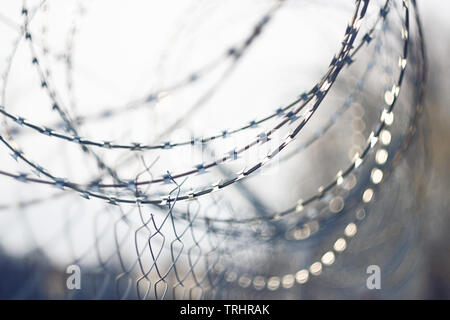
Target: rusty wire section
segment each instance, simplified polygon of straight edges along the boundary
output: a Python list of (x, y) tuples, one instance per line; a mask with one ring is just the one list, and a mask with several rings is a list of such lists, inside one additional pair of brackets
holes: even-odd
[[(420, 21), (414, 1), (398, 0), (369, 1), (357, 0), (345, 10), (346, 23), (335, 27), (342, 31), (326, 65), (317, 66), (314, 77), (296, 67), (295, 72), (308, 79), (308, 87), (291, 84), (293, 95), (283, 94), (271, 111), (264, 111), (257, 97), (240, 97), (221, 105), (214, 96), (233, 95), (235, 75), (258, 51), (260, 45), (286, 13), (294, 13), (300, 19), (308, 1), (267, 1), (262, 5), (249, 30), (240, 30), (240, 39), (176, 80), (162, 83), (155, 89), (112, 107), (91, 106), (83, 108), (84, 99), (77, 92), (77, 70), (83, 63), (76, 59), (84, 19), (93, 15), (85, 1), (73, 1), (71, 16), (52, 1), (23, 1), (16, 17), (0, 16), (1, 21), (13, 40), (2, 62), (0, 111), (2, 115), (1, 144), (1, 245), (3, 257), (28, 257), (31, 266), (8, 271), (16, 289), (7, 295), (14, 298), (41, 297), (145, 299), (297, 298), (304, 296), (303, 288), (325, 277), (327, 286), (353, 291), (366, 284), (355, 282), (344, 257), (359, 241), (365, 253), (378, 242), (370, 237), (383, 234), (383, 242), (392, 243), (387, 250), (376, 250), (396, 280), (406, 278), (412, 272), (388, 254), (399, 255), (408, 261), (406, 252), (414, 241), (416, 220), (401, 209), (413, 205), (416, 190), (407, 181), (421, 173), (410, 174), (411, 142), (415, 136), (423, 105), (426, 64)], [(192, 128), (188, 137), (172, 138), (177, 128), (208, 122), (204, 109), (233, 118), (232, 126), (214, 126), (214, 133), (200, 134)], [(50, 17), (70, 20), (62, 51), (52, 43)], [(65, 286), (65, 267), (78, 264), (82, 271), (82, 290), (68, 290)], [(298, 61), (308, 60), (308, 42), (297, 35), (297, 30), (281, 35), (300, 42), (305, 57), (295, 56)], [(407, 234), (391, 232), (395, 227), (392, 216), (410, 227)], [(201, 6), (191, 5), (182, 16), (195, 15)], [(164, 53), (176, 50), (176, 45), (170, 41)], [(23, 64), (31, 70), (24, 80)], [(360, 254), (359, 263), (366, 263), (369, 259)], [(317, 16), (326, 7), (318, 3)], [(30, 98), (20, 100), (17, 92)], [(394, 193), (403, 188), (407, 195)], [(303, 30), (314, 37), (314, 30)], [(253, 111), (249, 119), (246, 110)]]

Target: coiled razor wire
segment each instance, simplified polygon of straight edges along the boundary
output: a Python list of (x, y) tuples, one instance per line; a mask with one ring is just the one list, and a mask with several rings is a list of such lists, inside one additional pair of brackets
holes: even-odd
[[(312, 297), (325, 286), (331, 296), (356, 294), (365, 286), (348, 263), (357, 260), (361, 271), (375, 255), (399, 289), (414, 271), (411, 245), (417, 236), (417, 218), (407, 214), (407, 206), (414, 206), (416, 189), (408, 181), (426, 172), (409, 174), (411, 166), (421, 166), (420, 159), (411, 159), (411, 148), (420, 153), (420, 144), (413, 144), (423, 107), (426, 63), (422, 31), (415, 1), (399, 0), (361, 1), (341, 3), (275, 0), (250, 5), (252, 22), (221, 25), (240, 40), (231, 41), (206, 17), (224, 9), (221, 5), (202, 2), (175, 9), (180, 15), (173, 36), (163, 35), (168, 41), (155, 68), (156, 76), (145, 74), (145, 78), (156, 78), (155, 88), (119, 100), (111, 93), (115, 107), (103, 107), (89, 96), (89, 85), (80, 82), (84, 62), (76, 50), (86, 50), (84, 39), (96, 27), (108, 31), (105, 23), (91, 24), (114, 4), (76, 0), (63, 5), (52, 0), (25, 1), (19, 6), (15, 2), (10, 14), (0, 14), (0, 21), (12, 41), (1, 68), (2, 162), (1, 232), (0, 241), (5, 264), (28, 258), (31, 264), (2, 274), (2, 286), (17, 288), (4, 295), (15, 298), (40, 297), (154, 299), (289, 298)], [(283, 18), (299, 22), (312, 12), (321, 19), (326, 12), (347, 17), (346, 24), (340, 26), (344, 36), (334, 38), (325, 21), (322, 29), (290, 27), (283, 29)], [(278, 84), (278, 75), (261, 72), (270, 64), (258, 55), (275, 46), (279, 59), (269, 60), (283, 72), (293, 72), (286, 89)], [(192, 35), (203, 18), (210, 22), (219, 51)], [(309, 71), (320, 51), (307, 55), (314, 42), (326, 42), (333, 37), (332, 51), (322, 47), (329, 64)], [(66, 267), (77, 264), (82, 271), (82, 289), (73, 291), (66, 287)], [(194, 69), (188, 60), (196, 60), (195, 48), (215, 52)], [(163, 74), (174, 54), (181, 54), (171, 78)], [(106, 68), (117, 77), (121, 60)], [(293, 46), (283, 47), (282, 38), (300, 45), (297, 53)], [(123, 78), (115, 91), (120, 92), (131, 80)], [(293, 65), (283, 66), (283, 57), (293, 55)], [(161, 35), (156, 32), (136, 41), (148, 41)], [(272, 90), (251, 88), (269, 82)], [(398, 231), (398, 225), (409, 224), (407, 231)], [(104, 48), (103, 39), (96, 39), (96, 45)], [(233, 14), (244, 10), (238, 3)], [(158, 18), (143, 10), (149, 15), (145, 21)], [(89, 79), (95, 75), (86, 68)], [(201, 132), (212, 125), (212, 132)], [(117, 53), (111, 48), (108, 58)], [(93, 57), (95, 48), (87, 47)], [(186, 129), (175, 139), (180, 128)], [(107, 87), (108, 79), (99, 82)]]

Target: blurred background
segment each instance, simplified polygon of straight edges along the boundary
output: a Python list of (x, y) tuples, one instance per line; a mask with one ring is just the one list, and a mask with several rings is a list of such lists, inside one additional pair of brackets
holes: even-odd
[[(375, 197), (364, 192), (375, 174), (368, 167), (354, 176), (356, 186), (347, 188), (352, 179), (345, 179), (344, 187), (305, 211), (305, 216), (278, 224), (228, 224), (209, 222), (208, 218), (237, 219), (269, 216), (285, 209), (312, 194), (361, 150), (378, 117), (378, 101), (385, 100), (384, 90), (395, 80), (399, 46), (401, 6), (391, 8), (395, 15), (389, 28), (379, 30), (381, 36), (356, 55), (352, 68), (345, 69), (329, 96), (291, 148), (286, 148), (287, 159), (281, 158), (261, 175), (225, 189), (226, 195), (206, 196), (197, 202), (176, 205), (180, 219), (174, 223), (182, 231), (181, 241), (166, 220), (170, 216), (164, 208), (143, 207), (144, 215), (134, 206), (112, 206), (46, 187), (0, 177), (0, 299), (40, 299), (141, 298), (139, 284), (146, 283), (144, 298), (281, 299), (450, 299), (449, 214), (450, 167), (449, 162), (450, 112), (448, 107), (450, 82), (448, 78), (450, 43), (449, 2), (445, 0), (417, 1), (424, 34), (428, 67), (424, 107), (411, 145), (375, 190)], [(231, 130), (263, 117), (285, 105), (322, 75), (337, 50), (355, 3), (346, 1), (284, 1), (281, 7), (277, 1), (242, 2), (178, 1), (150, 4), (140, 0), (125, 6), (122, 1), (91, 1), (26, 1), (27, 8), (40, 8), (30, 24), (34, 44), (50, 89), (55, 89), (74, 120), (79, 114), (95, 121), (79, 121), (84, 136), (102, 141), (142, 142), (188, 141), (193, 137), (214, 135), (223, 128)], [(2, 72), (9, 70), (7, 81), (2, 82), (2, 105), (27, 119), (63, 130), (57, 113), (50, 111), (52, 103), (36, 71), (26, 42), (19, 43), (15, 52), (15, 39), (24, 25), (21, 1), (8, 0), (0, 5), (0, 38), (6, 45), (2, 46)], [(94, 151), (121, 176), (135, 176), (139, 171), (147, 179), (205, 162), (237, 145), (245, 145), (261, 130), (249, 128), (223, 144), (213, 143), (199, 154), (189, 147), (147, 151), (144, 156), (100, 149)], [(73, 144), (48, 138), (10, 123), (13, 137), (30, 157), (60, 175), (76, 181), (88, 181), (99, 173), (98, 164)], [(393, 135), (405, 136), (417, 89), (421, 64), (415, 57), (399, 100)], [(211, 184), (255, 163), (264, 151), (260, 149), (229, 166), (191, 177), (179, 189), (183, 195), (203, 184)], [(320, 131), (363, 81), (369, 85), (336, 125), (324, 132)], [(230, 48), (237, 48), (251, 35), (255, 24), (269, 14), (270, 20), (239, 59), (227, 61)], [(82, 290), (66, 289), (67, 265), (80, 264), (82, 272)], [(1, 169), (10, 172), (30, 172), (26, 165), (12, 158), (2, 145)], [(367, 290), (368, 265), (381, 267), (381, 290)], [(385, 1), (372, 1), (361, 33), (369, 31)], [(174, 191), (171, 183), (145, 190), (153, 199)], [(141, 246), (151, 245), (157, 239), (156, 249), (136, 255)], [(182, 284), (182, 296), (164, 290)], [(288, 130), (273, 138), (270, 147), (276, 147)], [(356, 237), (348, 227), (356, 217), (358, 225)], [(372, 75), (364, 75), (371, 63), (375, 65)], [(302, 145), (321, 137), (303, 152)], [(125, 110), (112, 117), (105, 110)], [(346, 242), (337, 242), (345, 228)], [(332, 246), (336, 255), (323, 256)], [(177, 250), (187, 253), (174, 261)], [(118, 166), (128, 156), (128, 166)], [(401, 145), (394, 136), (392, 146)], [(10, 69), (8, 57), (14, 51)]]
[(448, 260), (442, 253), (448, 251), (449, 239), (445, 230), (449, 223), (448, 212), (448, 201), (445, 195), (449, 180), (449, 171), (447, 158), (449, 154), (448, 146), (440, 143), (449, 133), (448, 129), (449, 113), (448, 105), (449, 94), (447, 89), (450, 85), (444, 74), (449, 68), (449, 63), (446, 57), (450, 43), (448, 35), (450, 31), (450, 26), (444, 15), (450, 10), (449, 4), (444, 1), (420, 1), (418, 5), (422, 11), (426, 37), (429, 68), (427, 91), (427, 107), (429, 111), (424, 119), (425, 123), (427, 142), (429, 146), (430, 168), (430, 179), (426, 187), (424, 212), (430, 219), (424, 225), (423, 233), (426, 235), (423, 241), (424, 245), (422, 250), (424, 257), (423, 275), (426, 288), (417, 297), (449, 299), (449, 277), (444, 270), (448, 270)]

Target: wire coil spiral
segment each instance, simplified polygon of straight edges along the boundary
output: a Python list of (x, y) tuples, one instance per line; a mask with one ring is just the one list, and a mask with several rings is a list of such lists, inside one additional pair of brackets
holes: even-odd
[[(192, 35), (204, 16), (223, 9), (198, 4), (176, 9), (186, 21), (170, 23), (176, 33), (171, 39), (163, 30), (161, 62), (154, 63), (155, 77), (149, 75), (145, 60), (133, 75), (142, 79), (117, 78), (121, 67), (120, 48), (108, 48), (90, 27), (110, 28), (100, 23), (102, 5), (79, 0), (63, 5), (51, 0), (24, 0), (15, 16), (0, 15), (0, 20), (13, 40), (1, 66), (0, 134), (2, 166), (0, 170), (3, 196), (0, 205), (2, 233), (0, 240), (2, 255), (39, 256), (34, 272), (42, 275), (16, 292), (17, 297), (50, 296), (75, 298), (167, 299), (308, 297), (307, 286), (316, 282), (341, 283), (354, 291), (366, 284), (354, 282), (346, 270), (346, 255), (359, 250), (389, 262), (383, 268), (402, 280), (412, 271), (403, 265), (408, 259), (408, 247), (415, 235), (414, 218), (395, 208), (407, 208), (414, 199), (415, 189), (408, 184), (411, 148), (421, 148), (414, 143), (423, 107), (426, 75), (426, 57), (420, 20), (415, 0), (356, 0), (350, 4), (315, 4), (286, 0), (263, 1), (249, 8), (251, 19), (242, 19), (227, 38), (221, 29), (198, 30), (198, 40)], [(79, 265), (83, 271), (83, 290), (65, 290), (62, 271), (69, 265)], [(330, 22), (320, 21), (322, 28), (282, 27), (283, 18), (296, 23), (313, 23), (306, 18), (310, 12), (321, 18), (330, 13)], [(90, 40), (109, 53), (93, 65), (83, 68), (83, 54), (96, 58)], [(364, 250), (385, 232), (385, 242), (396, 243), (385, 250)], [(150, 53), (140, 47), (130, 48), (119, 46), (133, 53), (130, 64)], [(399, 185), (409, 194), (402, 205), (394, 203)], [(392, 218), (412, 226), (406, 233), (397, 232)], [(206, 50), (196, 68), (196, 50)], [(203, 43), (202, 32), (207, 36), (217, 47)], [(93, 72), (105, 65), (98, 81)], [(101, 107), (101, 99), (116, 107)], [(157, 42), (159, 32), (147, 36)], [(318, 42), (323, 52), (316, 52), (314, 42)], [(112, 70), (114, 76), (102, 74)]]

